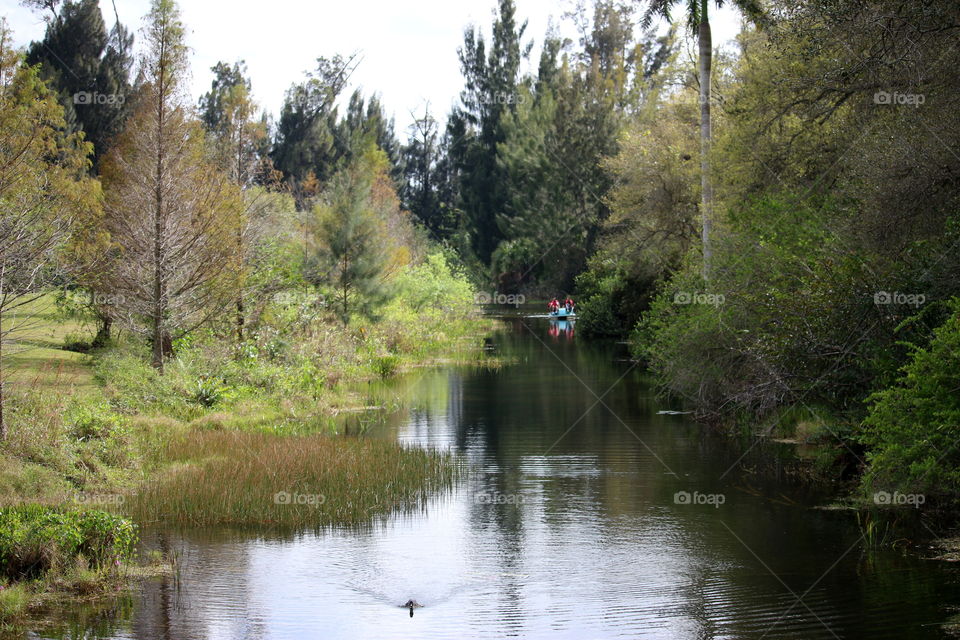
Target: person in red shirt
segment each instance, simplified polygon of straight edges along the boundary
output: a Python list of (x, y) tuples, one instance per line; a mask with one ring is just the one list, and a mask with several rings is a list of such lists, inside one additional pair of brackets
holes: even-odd
[(574, 307), (574, 302), (570, 296), (568, 295), (564, 303), (564, 307), (565, 307), (568, 313), (573, 311)]
[(560, 305), (557, 299), (553, 298), (548, 304), (548, 309), (551, 313), (555, 312), (559, 309)]

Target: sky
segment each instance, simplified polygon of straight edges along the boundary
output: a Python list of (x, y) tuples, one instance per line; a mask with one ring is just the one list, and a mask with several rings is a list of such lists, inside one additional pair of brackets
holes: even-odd
[[(219, 61), (245, 60), (256, 101), (269, 112), (278, 116), (286, 90), (315, 66), (316, 57), (359, 52), (361, 60), (346, 96), (359, 86), (365, 94), (378, 93), (389, 115), (396, 117), (397, 133), (403, 138), (414, 113), (421, 114), (428, 103), (433, 114), (442, 120), (456, 100), (463, 85), (456, 52), (463, 40), (463, 28), (474, 23), (488, 34), (497, 0), (272, 0), (181, 0), (179, 4), (188, 33), (187, 42), (191, 49), (192, 76), (189, 85), (195, 102), (209, 88), (212, 78), (211, 67)], [(574, 0), (516, 0), (518, 19), (529, 21), (525, 39), (535, 41), (531, 62), (535, 66), (540, 45), (551, 21), (561, 27), (561, 34), (573, 36), (572, 25), (562, 20), (563, 12), (572, 7)], [(23, 46), (42, 37), (46, 26), (41, 14), (20, 5), (19, 0), (0, 0), (0, 14), (6, 17), (17, 43)], [(100, 0), (106, 23), (113, 25), (116, 13), (123, 24), (139, 33), (151, 0)], [(739, 28), (739, 15), (725, 7), (712, 16), (715, 46), (734, 38)]]

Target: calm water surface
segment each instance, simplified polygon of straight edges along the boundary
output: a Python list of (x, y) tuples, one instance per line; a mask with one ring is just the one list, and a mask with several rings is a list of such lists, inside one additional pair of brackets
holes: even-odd
[[(960, 602), (960, 580), (954, 566), (895, 551), (866, 552), (851, 514), (811, 509), (829, 499), (793, 483), (780, 450), (754, 450), (737, 465), (742, 449), (707, 435), (684, 415), (657, 415), (668, 406), (654, 395), (647, 379), (627, 361), (621, 346), (579, 343), (569, 327), (519, 317), (492, 339), (499, 355), (513, 362), (498, 370), (446, 368), (406, 376), (377, 392), (405, 406), (369, 428), (366, 437), (393, 438), (410, 445), (454, 450), (472, 463), (476, 471), (449, 494), (434, 497), (421, 512), (398, 514), (367, 528), (281, 536), (220, 531), (150, 533), (146, 542), (178, 551), (183, 569), (179, 580), (151, 580), (133, 600), (95, 616), (75, 611), (64, 636), (158, 639), (309, 638), (679, 638), (941, 638), (940, 625)], [(425, 605), (412, 616), (399, 605), (412, 598)]]

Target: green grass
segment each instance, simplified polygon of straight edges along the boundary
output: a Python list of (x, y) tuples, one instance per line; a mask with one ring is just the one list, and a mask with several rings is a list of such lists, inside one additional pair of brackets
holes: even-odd
[(393, 442), (322, 435), (284, 436), (255, 432), (191, 430), (171, 440), (161, 454), (168, 466), (125, 505), (137, 520), (192, 526), (229, 525), (258, 525), (274, 527), (312, 527), (324, 525), (362, 523), (398, 508), (414, 508), (427, 496), (452, 484), (457, 466), (451, 457), (418, 449), (406, 449)]
[(10, 624), (22, 619), (26, 612), (31, 599), (31, 592), (27, 585), (19, 584), (11, 585), (0, 585), (0, 620), (0, 624)]
[(46, 295), (9, 313), (4, 319), (4, 327), (17, 326), (18, 330), (15, 335), (16, 349), (5, 358), (5, 373), (10, 384), (22, 388), (41, 388), (62, 393), (86, 393), (97, 394), (99, 390), (93, 379), (90, 358), (81, 353), (62, 349), (65, 343), (81, 335), (92, 340), (93, 332), (89, 325), (76, 318), (66, 318), (58, 309), (53, 295)]
[[(482, 351), (479, 331), (488, 329), (489, 322), (470, 318), (467, 304), (457, 313), (427, 305), (415, 312), (401, 304), (390, 304), (379, 321), (358, 320), (346, 328), (332, 317), (302, 317), (296, 308), (279, 305), (267, 309), (257, 333), (241, 345), (212, 329), (198, 331), (176, 344), (176, 356), (167, 362), (163, 376), (150, 366), (147, 346), (127, 336), (89, 355), (63, 350), (58, 342), (91, 340), (93, 329), (59, 313), (50, 294), (21, 312), (36, 321), (17, 336), (21, 349), (4, 361), (11, 374), (6, 406), (11, 433), (0, 445), (0, 506), (35, 502), (50, 505), (75, 504), (79, 496), (102, 494), (125, 496), (127, 504), (106, 506), (153, 519), (161, 512), (173, 522), (208, 522), (308, 524), (358, 521), (415, 501), (449, 481), (455, 465), (448, 457), (403, 449), (391, 443), (362, 443), (331, 437), (347, 423), (344, 418), (371, 412), (370, 384), (405, 371), (441, 362), (492, 364)], [(162, 494), (179, 483), (191, 489), (189, 479), (212, 474), (230, 499), (212, 503), (210, 514), (203, 514), (203, 501), (175, 505)], [(327, 500), (321, 509), (275, 511), (272, 503), (263, 506), (263, 497), (315, 483)], [(247, 438), (268, 466), (253, 466), (247, 451), (224, 445), (232, 438)], [(246, 468), (245, 475), (235, 481), (227, 471), (234, 464)], [(147, 503), (172, 505), (154, 513), (136, 506)], [(312, 451), (313, 459), (300, 456), (293, 443)], [(256, 493), (243, 501), (234, 495), (248, 489)], [(281, 477), (291, 488), (265, 484)], [(339, 451), (353, 468), (336, 463)], [(324, 473), (309, 466), (325, 459)], [(208, 451), (207, 457), (185, 456), (194, 451)], [(381, 469), (396, 469), (395, 475), (384, 476)], [(351, 483), (336, 481), (336, 477), (351, 477)]]

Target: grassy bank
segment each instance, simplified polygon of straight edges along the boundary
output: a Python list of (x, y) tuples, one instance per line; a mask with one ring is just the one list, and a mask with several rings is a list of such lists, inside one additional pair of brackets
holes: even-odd
[[(212, 332), (202, 332), (177, 345), (177, 354), (161, 377), (149, 364), (146, 348), (124, 335), (112, 346), (86, 354), (65, 352), (36, 340), (13, 363), (13, 381), (8, 387), (9, 436), (0, 448), (0, 501), (4, 504), (36, 503), (57, 504), (98, 501), (156, 490), (160, 481), (177, 484), (177, 474), (191, 475), (238, 459), (240, 448), (225, 446), (230, 437), (247, 437), (251, 446), (271, 451), (269, 473), (289, 463), (288, 479), (310, 469), (309, 460), (298, 458), (299, 447), (314, 448), (319, 461), (336, 459), (339, 450), (351, 453), (340, 463), (356, 465), (352, 473), (381, 498), (384, 510), (399, 496), (376, 492), (385, 458), (425, 465), (428, 457), (438, 477), (448, 477), (450, 460), (404, 449), (392, 443), (358, 444), (329, 437), (337, 432), (338, 414), (362, 409), (368, 402), (362, 391), (364, 381), (393, 376), (409, 368), (440, 361), (478, 361), (482, 357), (476, 322), (465, 315), (455, 323), (438, 318), (435, 333), (422, 321), (406, 330), (403, 320), (386, 320), (370, 325), (345, 328), (322, 315), (282, 331), (274, 326), (239, 345)], [(37, 335), (69, 334), (72, 340), (85, 335), (82, 330), (65, 331), (49, 300), (43, 300)], [(419, 492), (431, 473), (381, 479), (411, 493)], [(208, 452), (212, 462), (193, 457), (187, 465), (182, 456), (192, 450)], [(191, 521), (206, 522), (221, 519), (193, 513)], [(319, 519), (337, 518), (332, 510)], [(213, 455), (217, 446), (223, 446), (222, 455)], [(265, 521), (258, 513), (250, 521)]]
[[(362, 412), (370, 402), (365, 383), (443, 362), (490, 364), (481, 348), (486, 322), (473, 317), (469, 288), (414, 272), (417, 286), (384, 307), (377, 319), (355, 318), (345, 325), (312, 295), (291, 290), (268, 301), (240, 343), (228, 327), (210, 326), (177, 341), (162, 376), (149, 364), (149, 350), (141, 338), (121, 330), (106, 347), (89, 349), (96, 328), (82, 316), (65, 314), (52, 293), (5, 320), (31, 323), (18, 337), (18, 351), (6, 358), (8, 438), (0, 444), (0, 507), (45, 509), (83, 519), (101, 512), (127, 524), (218, 525), (289, 528), (363, 523), (398, 509), (416, 508), (427, 496), (453, 483), (459, 464), (449, 455), (401, 447), (398, 443), (337, 435), (341, 414)], [(52, 562), (39, 577), (7, 572), (0, 593), (0, 616), (16, 621), (54, 588), (71, 593), (77, 580), (110, 584), (117, 573), (83, 565), (89, 557), (83, 552), (78, 562)], [(26, 543), (44, 541), (36, 529), (22, 530)], [(9, 532), (0, 523), (0, 539)]]
[[(261, 307), (244, 340), (238, 342), (229, 323), (198, 330), (178, 340), (162, 375), (149, 365), (149, 349), (140, 337), (121, 331), (107, 347), (87, 351), (95, 327), (82, 316), (65, 316), (52, 293), (5, 321), (29, 323), (29, 330), (19, 335), (19, 352), (6, 359), (9, 436), (0, 446), (0, 504), (38, 503), (57, 504), (102, 500), (111, 495), (130, 497), (155, 488), (158, 480), (175, 484), (177, 473), (190, 474), (221, 463), (191, 459), (187, 465), (181, 455), (192, 447), (210, 452), (210, 460), (232, 459), (240, 453), (229, 447), (214, 456), (218, 432), (243, 432), (261, 449), (275, 448), (268, 474), (290, 462), (289, 479), (310, 469), (284, 438), (299, 436), (298, 446), (314, 447), (320, 458), (334, 460), (339, 449), (351, 448), (352, 474), (383, 501), (363, 505), (372, 513), (389, 507), (400, 493), (416, 494), (432, 476), (447, 477), (450, 460), (431, 457), (433, 472), (378, 479), (385, 458), (425, 465), (422, 455), (388, 443), (358, 445), (322, 439), (336, 433), (339, 414), (361, 410), (368, 404), (364, 383), (393, 376), (409, 369), (442, 362), (487, 362), (480, 342), (486, 323), (472, 316), (471, 290), (439, 261), (430, 260), (397, 281), (403, 293), (386, 305), (376, 319), (356, 318), (345, 325), (314, 296), (301, 291), (281, 292)], [(196, 522), (219, 520), (194, 513), (188, 518)], [(378, 484), (389, 485), (394, 493), (376, 491)], [(338, 519), (331, 510), (319, 520)], [(265, 520), (255, 513), (252, 523)]]

